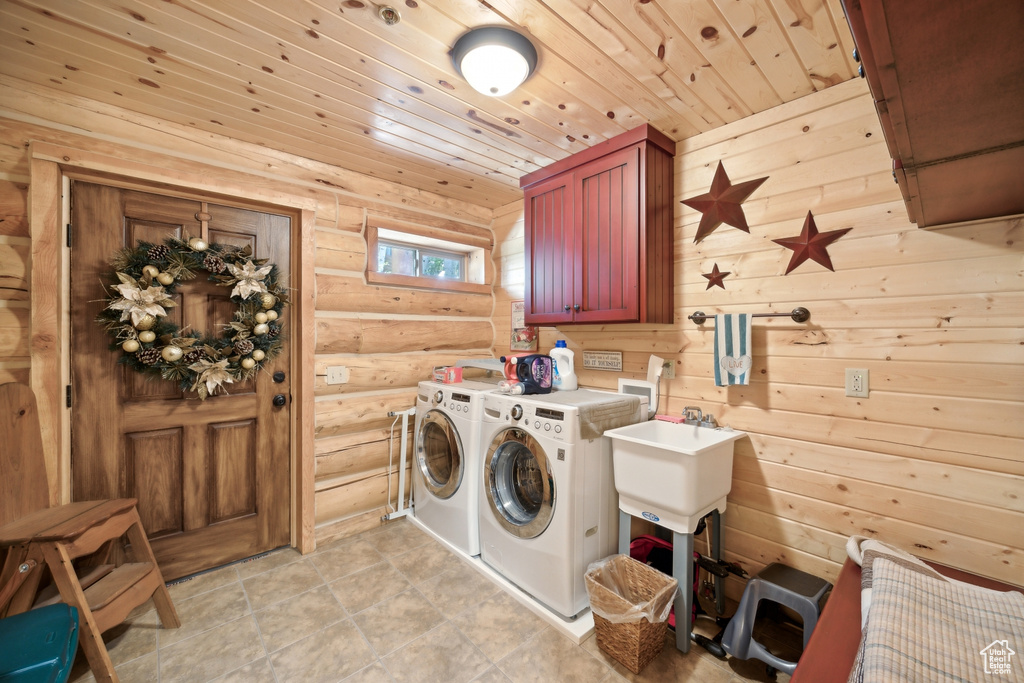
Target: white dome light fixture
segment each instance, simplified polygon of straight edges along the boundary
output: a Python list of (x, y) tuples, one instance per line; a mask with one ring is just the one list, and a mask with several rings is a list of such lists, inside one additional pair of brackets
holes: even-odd
[(458, 39), (452, 49), (451, 53), (455, 69), (476, 91), (489, 96), (499, 97), (513, 91), (533, 73), (537, 63), (537, 53), (532, 43), (525, 36), (504, 27), (482, 27), (470, 31)]

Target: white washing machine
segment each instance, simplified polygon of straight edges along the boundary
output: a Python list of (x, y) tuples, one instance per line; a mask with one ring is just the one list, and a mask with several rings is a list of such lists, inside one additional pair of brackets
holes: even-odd
[(470, 381), (454, 384), (446, 384), (424, 381), (419, 383), (415, 423), (415, 449), (413, 469), (413, 514), (426, 527), (471, 557), (479, 554), (479, 496), (481, 455), (479, 437), (484, 395), (497, 389), (497, 384)]
[(533, 396), (485, 395), (480, 447), (484, 455), (480, 501), (480, 532), (481, 560), (564, 619), (573, 619), (589, 606), (584, 577), (588, 564), (617, 552), (618, 510), (612, 470), (610, 440), (600, 435), (604, 430), (640, 421), (642, 407), (639, 397), (582, 390)]

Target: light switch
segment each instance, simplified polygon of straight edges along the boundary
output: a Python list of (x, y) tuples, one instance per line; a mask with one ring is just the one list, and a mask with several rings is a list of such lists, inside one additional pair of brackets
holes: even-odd
[(326, 381), (328, 385), (334, 385), (347, 383), (349, 380), (350, 372), (348, 366), (327, 366), (327, 379)]

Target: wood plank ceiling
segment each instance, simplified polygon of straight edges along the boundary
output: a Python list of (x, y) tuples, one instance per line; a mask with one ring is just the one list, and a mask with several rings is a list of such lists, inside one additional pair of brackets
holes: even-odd
[[(500, 206), (519, 198), (518, 177), (648, 121), (677, 141), (855, 77), (853, 42), (838, 0), (393, 0), (402, 22), (387, 27), (371, 0), (3, 0), (0, 4), (0, 74), (215, 133), (273, 148), (487, 207)], [(538, 70), (522, 87), (500, 99), (477, 94), (455, 73), (448, 54), (456, 39), (470, 28), (484, 25), (509, 26), (530, 37), (539, 52)]]

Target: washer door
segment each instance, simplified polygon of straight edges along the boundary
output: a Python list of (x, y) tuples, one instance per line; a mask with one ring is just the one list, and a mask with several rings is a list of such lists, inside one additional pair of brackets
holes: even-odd
[(495, 517), (508, 532), (520, 538), (534, 538), (544, 532), (553, 517), (555, 501), (555, 487), (549, 461), (542, 447), (530, 434), (519, 428), (512, 427), (500, 431), (492, 441), (488, 450), (484, 468), (484, 484), (489, 505)]
[(416, 459), (428, 491), (437, 498), (444, 499), (450, 498), (460, 487), (465, 469), (462, 444), (458, 431), (444, 411), (430, 410), (423, 416), (417, 437)]

